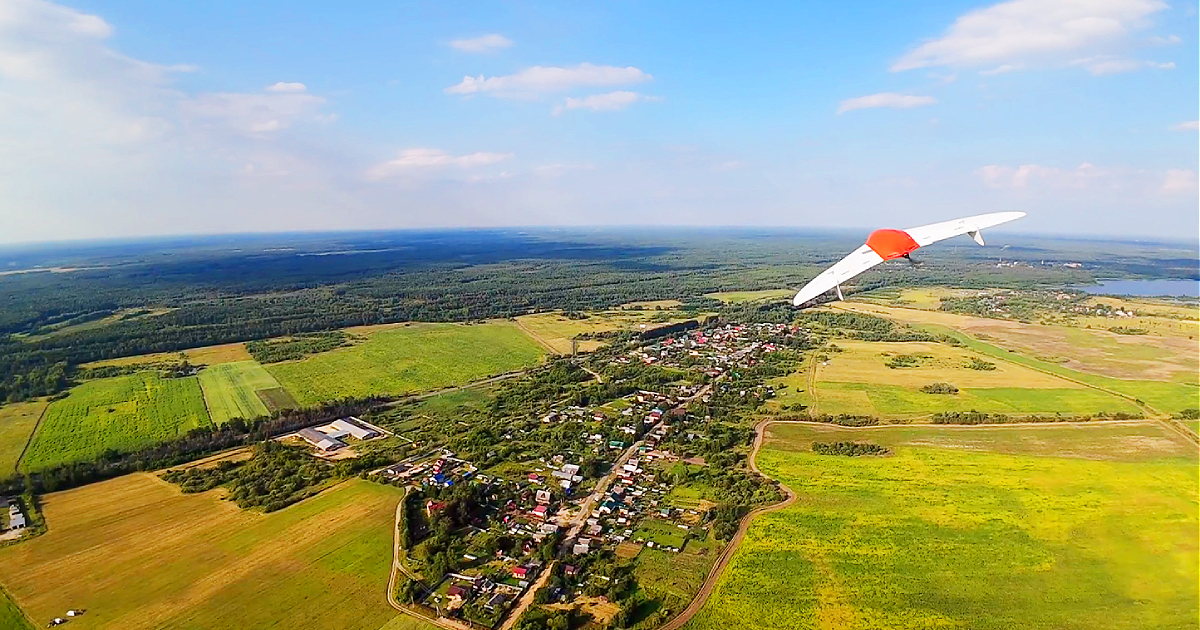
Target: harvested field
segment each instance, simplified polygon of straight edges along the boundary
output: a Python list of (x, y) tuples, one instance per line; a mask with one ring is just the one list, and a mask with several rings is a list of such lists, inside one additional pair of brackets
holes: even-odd
[(88, 381), (72, 389), (68, 397), (50, 403), (21, 464), (23, 470), (36, 470), (64, 463), (95, 458), (108, 449), (122, 451), (135, 449), (180, 435), (194, 428), (211, 424), (197, 376), (163, 379), (156, 371), (146, 372)]
[(392, 518), (400, 490), (355, 479), (296, 505), (268, 515), (243, 510), (218, 498), (218, 491), (183, 496), (174, 487), (148, 474), (136, 474), (47, 496), (43, 505), (50, 531), (21, 545), (0, 549), (0, 580), (17, 602), (40, 623), (70, 607), (86, 608), (88, 613), (70, 624), (77, 629), (112, 628), (116, 629), (325, 628), (376, 630), (398, 615), (381, 596), (390, 571)]
[[(1172, 381), (1179, 375), (1194, 384), (1200, 377), (1195, 367), (1200, 361), (1200, 341), (1179, 336), (1123, 335), (1104, 330), (1034, 324), (880, 305), (845, 302), (832, 307), (838, 309), (869, 313), (908, 323), (941, 325), (1025, 355), (1057, 363), (1072, 370), (1120, 379)], [(1120, 324), (1114, 319), (1113, 327)]]
[[(540, 313), (520, 316), (516, 318), (520, 326), (541, 343), (560, 354), (570, 354), (572, 345), (572, 339), (579, 334), (605, 332), (620, 330), (639, 330), (643, 324), (650, 328), (687, 319), (666, 311), (644, 310), (611, 310), (599, 312), (587, 312), (587, 319), (573, 319), (560, 312)], [(596, 340), (580, 340), (578, 344), (579, 351), (590, 351), (604, 344)]]
[(270, 413), (274, 413), (278, 411), (298, 408), (299, 404), (291, 394), (285, 389), (281, 387), (261, 389), (255, 391), (256, 395)]
[(347, 397), (364, 397), (372, 395), (400, 395), (458, 385), (490, 376), (537, 365), (543, 357), (542, 349), (511, 322), (497, 321), (484, 324), (416, 324), (350, 329), (366, 338), (350, 346), (331, 350), (299, 360), (272, 364), (265, 369), (304, 406)]
[[(695, 630), (845, 628), (1068, 628), (1109, 629), (1194, 627), (1199, 610), (1198, 469), (1195, 450), (1163, 432), (1154, 424), (1110, 425), (994, 428), (894, 427), (856, 431), (827, 427), (773, 425), (758, 461), (763, 471), (798, 492), (793, 506), (757, 518), (703, 609), (685, 626)], [(813, 440), (829, 440), (842, 434), (894, 445), (893, 457), (829, 457), (806, 452)], [(1155, 445), (1148, 450), (1137, 445), (1140, 437)], [(1117, 457), (1117, 448), (1133, 448)]]

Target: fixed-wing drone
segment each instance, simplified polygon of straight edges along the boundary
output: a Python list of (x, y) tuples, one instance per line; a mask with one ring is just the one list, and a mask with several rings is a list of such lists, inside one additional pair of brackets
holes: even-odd
[(968, 234), (982, 247), (985, 243), (980, 231), (1027, 216), (1025, 212), (1000, 212), (969, 217), (902, 230), (892, 229), (882, 229), (872, 232), (863, 245), (807, 283), (794, 297), (793, 305), (798, 307), (836, 287), (838, 299), (844, 299), (840, 284), (883, 262), (899, 258), (909, 259), (910, 254), (918, 248), (959, 235)]

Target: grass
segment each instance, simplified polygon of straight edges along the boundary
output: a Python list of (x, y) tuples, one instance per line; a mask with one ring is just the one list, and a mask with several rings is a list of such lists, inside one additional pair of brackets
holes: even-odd
[[(843, 351), (826, 353), (829, 357), (827, 364), (819, 366), (818, 379), (823, 382), (870, 383), (916, 388), (935, 382), (947, 382), (962, 388), (1016, 387), (1035, 389), (1066, 389), (1083, 387), (1023, 366), (1007, 363), (997, 364), (994, 370), (984, 371), (967, 368), (968, 360), (980, 356), (970, 350), (933, 342), (868, 342), (848, 340), (835, 340), (836, 345)], [(898, 355), (914, 355), (919, 358), (917, 367), (894, 369), (886, 367), (887, 360)]]
[[(210, 365), (249, 360), (253, 359), (246, 350), (242, 342), (194, 348), (183, 350), (182, 354), (186, 356), (189, 362), (196, 365)], [(87, 368), (110, 366), (121, 366), (167, 362), (173, 362), (179, 359), (180, 352), (168, 352), (139, 355), (99, 361), (88, 363), (81, 366)]]
[(47, 405), (46, 401), (30, 401), (32, 402), (11, 403), (0, 407), (0, 479), (16, 472), (19, 457), (29, 440), (30, 436)]
[[(336, 628), (378, 630), (397, 616), (382, 595), (389, 573), (394, 508), (402, 493), (397, 489), (355, 479), (318, 496), (269, 515), (243, 510), (218, 498), (217, 491), (187, 496), (149, 474), (136, 474), (47, 496), (44, 503), (49, 532), (17, 546), (0, 549), (0, 581), (31, 616), (41, 622), (72, 607), (88, 609), (86, 615), (70, 624), (79, 630), (94, 629)], [(424, 626), (396, 624), (392, 628), (415, 628)]]
[[(892, 628), (1053, 629), (1194, 628), (1200, 607), (1198, 600), (1197, 465), (1194, 448), (1161, 456), (1115, 457), (1110, 441), (1099, 438), (1092, 449), (1080, 446), (1079, 437), (1091, 431), (1104, 435), (1117, 429), (1107, 426), (1045, 427), (1064, 436), (1049, 447), (1035, 440), (1020, 446), (1027, 429), (973, 429), (994, 434), (972, 449), (967, 430), (920, 426), (938, 445), (896, 445), (894, 456), (879, 458), (829, 458), (803, 451), (815, 437), (829, 435), (804, 426), (778, 431), (758, 457), (763, 471), (794, 489), (800, 498), (793, 506), (756, 519), (703, 610), (686, 626), (693, 630), (736, 628)], [(1171, 441), (1155, 425), (1141, 425), (1142, 438)], [(916, 426), (870, 430), (871, 440)], [(989, 452), (998, 444), (1011, 452)]]
[(20, 468), (26, 470), (36, 470), (74, 461), (93, 459), (108, 449), (120, 451), (130, 450), (171, 438), (210, 423), (197, 377), (163, 379), (155, 372), (140, 372), (134, 374), (88, 381), (72, 389), (68, 397), (52, 402), (48, 407)]
[(18, 607), (4, 591), (0, 589), (0, 627), (9, 630), (33, 630), (34, 626), (29, 621)]
[(663, 546), (682, 548), (686, 538), (686, 531), (669, 522), (648, 518), (641, 522), (631, 538), (634, 542), (640, 539), (654, 543), (656, 547)]
[(280, 385), (270, 373), (255, 361), (239, 361), (207, 367), (199, 375), (199, 380), (210, 416), (215, 423), (223, 423), (235, 417), (250, 419), (270, 414), (270, 410), (257, 392), (264, 390), (280, 389)]
[(340, 348), (308, 357), (302, 360), (272, 364), (265, 368), (302, 404), (307, 406), (347, 397), (364, 397), (372, 395), (400, 395), (462, 384), (489, 376), (536, 365), (544, 355), (541, 348), (512, 323), (499, 321), (476, 325), (440, 324), (376, 327), (369, 330), (355, 330), (366, 338), (349, 347)]
[(769, 290), (719, 292), (706, 294), (703, 296), (714, 299), (727, 303), (738, 303), (752, 301), (763, 301), (780, 299), (792, 297), (796, 292), (791, 289), (768, 289)]

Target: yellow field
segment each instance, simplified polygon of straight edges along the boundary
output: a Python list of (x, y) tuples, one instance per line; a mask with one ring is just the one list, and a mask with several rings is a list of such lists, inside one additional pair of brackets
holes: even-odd
[(775, 299), (788, 298), (794, 295), (795, 291), (791, 289), (767, 289), (769, 290), (747, 291), (734, 291), (711, 293), (703, 295), (706, 297), (719, 300), (726, 303), (738, 303), (742, 302)]
[(85, 608), (88, 614), (71, 622), (71, 629), (114, 629), (337, 628), (376, 630), (398, 616), (383, 597), (390, 566), (394, 510), (401, 491), (355, 479), (293, 506), (268, 515), (242, 510), (218, 497), (218, 491), (188, 496), (153, 475), (140, 473), (44, 497), (44, 514), (50, 527), (46, 534), (21, 544), (0, 549), (0, 581), (21, 607), (41, 624), (71, 608)]
[[(971, 358), (988, 359), (969, 350), (932, 342), (869, 342), (849, 340), (837, 340), (835, 344), (844, 351), (827, 353), (830, 361), (817, 367), (818, 381), (882, 384), (916, 388), (936, 382), (947, 382), (961, 388), (981, 388), (1012, 387), (1043, 389), (1081, 388), (1084, 387), (1022, 366), (992, 361), (996, 366), (996, 370), (986, 371), (975, 370), (965, 367)], [(898, 355), (916, 355), (920, 357), (918, 367), (889, 369), (885, 362)]]
[(44, 401), (29, 401), (31, 402), (11, 403), (0, 407), (0, 479), (16, 473), (17, 461), (41, 415), (48, 403)]
[[(182, 351), (190, 363), (198, 365), (213, 365), (238, 361), (253, 360), (242, 342), (186, 349)], [(179, 352), (157, 353), (111, 359), (84, 364), (80, 367), (89, 368), (108, 366), (122, 366), (151, 363), (172, 362), (179, 359)]]
[[(871, 304), (843, 302), (831, 308), (868, 313), (912, 324), (935, 324), (949, 327), (993, 344), (1078, 371), (1116, 378), (1196, 383), (1200, 376), (1196, 370), (1200, 359), (1200, 341), (1178, 336), (1138, 335), (1122, 335), (1103, 330), (1054, 325), (1026, 324), (1018, 322)], [(1121, 325), (1114, 319), (1111, 326)]]
[[(617, 311), (589, 312), (587, 319), (571, 319), (558, 312), (540, 313), (516, 317), (517, 324), (537, 342), (559, 354), (570, 354), (572, 346), (571, 338), (583, 333), (607, 332), (617, 330), (639, 330), (643, 323), (649, 328), (666, 323), (682, 321), (688, 318), (680, 317), (671, 317), (671, 313), (663, 311), (652, 311), (621, 310)], [(581, 340), (578, 345), (579, 351), (591, 351), (604, 344), (600, 341), (590, 340)], [(667, 321), (651, 321), (661, 317)]]

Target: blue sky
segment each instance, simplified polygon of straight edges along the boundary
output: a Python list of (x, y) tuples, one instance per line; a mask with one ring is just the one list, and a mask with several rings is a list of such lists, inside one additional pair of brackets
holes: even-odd
[(0, 0), (0, 242), (165, 234), (450, 226), (547, 225), (774, 225), (828, 227), (903, 227), (980, 212), (1024, 210), (1021, 231), (1197, 239), (1198, 223), (1197, 169), (1197, 12), (1195, 3), (1148, 0), (1016, 0), (1000, 3), (738, 3), (640, 2), (584, 3), (97, 1)]

